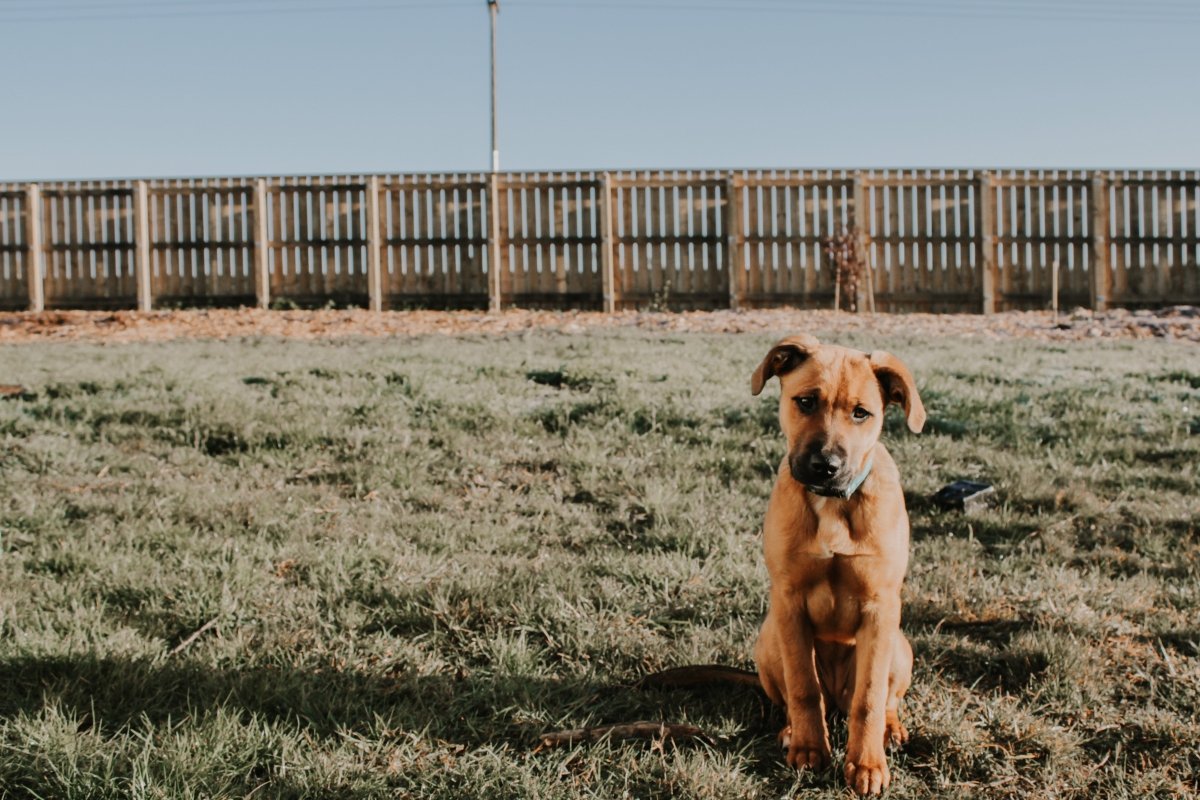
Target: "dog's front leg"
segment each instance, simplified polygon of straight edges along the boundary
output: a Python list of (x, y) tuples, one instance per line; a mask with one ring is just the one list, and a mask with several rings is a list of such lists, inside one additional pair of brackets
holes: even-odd
[(818, 768), (826, 766), (832, 759), (822, 694), (816, 667), (813, 631), (806, 610), (795, 598), (779, 596), (771, 601), (779, 611), (779, 653), (784, 681), (784, 697), (789, 726), (780, 734), (787, 751), (786, 762), (796, 768)]
[(894, 600), (875, 598), (862, 604), (862, 620), (856, 634), (855, 692), (851, 701), (845, 773), (848, 784), (858, 795), (878, 794), (889, 785), (890, 779), (884, 747), (884, 735), (889, 671), (892, 660), (892, 650), (900, 624), (899, 597)]

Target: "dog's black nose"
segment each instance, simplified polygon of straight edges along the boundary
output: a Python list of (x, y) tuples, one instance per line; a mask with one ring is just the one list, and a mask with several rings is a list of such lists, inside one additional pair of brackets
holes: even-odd
[(810, 472), (818, 477), (827, 478), (831, 477), (836, 474), (841, 467), (843, 462), (841, 458), (834, 454), (825, 454), (818, 452), (811, 455), (807, 465)]

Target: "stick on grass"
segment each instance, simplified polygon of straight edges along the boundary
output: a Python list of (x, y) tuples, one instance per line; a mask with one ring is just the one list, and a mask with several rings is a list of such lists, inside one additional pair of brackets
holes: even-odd
[(207, 622), (174, 647), (168, 654), (168, 656), (175, 656), (187, 648), (206, 632), (217, 624), (219, 617), (214, 617)]
[(542, 748), (553, 747), (600, 740), (605, 738), (622, 739), (644, 738), (653, 739), (697, 740), (712, 743), (712, 737), (696, 726), (684, 724), (648, 721), (636, 721), (636, 722), (613, 724), (543, 733), (540, 738)]

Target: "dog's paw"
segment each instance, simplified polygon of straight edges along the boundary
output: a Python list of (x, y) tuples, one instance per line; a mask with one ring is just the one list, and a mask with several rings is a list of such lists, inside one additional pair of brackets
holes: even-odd
[(897, 716), (893, 714), (889, 714), (885, 724), (884, 741), (885, 748), (889, 746), (898, 747), (905, 745), (909, 740), (909, 733)]
[(878, 760), (863, 758), (855, 762), (847, 761), (845, 768), (845, 775), (848, 786), (858, 795), (878, 795), (890, 785), (890, 774), (885, 760)]
[(788, 765), (796, 769), (821, 769), (830, 763), (832, 754), (828, 743), (823, 742), (811, 743), (805, 743), (793, 736), (791, 725), (787, 726), (780, 731), (778, 736), (781, 746), (786, 751), (786, 761)]

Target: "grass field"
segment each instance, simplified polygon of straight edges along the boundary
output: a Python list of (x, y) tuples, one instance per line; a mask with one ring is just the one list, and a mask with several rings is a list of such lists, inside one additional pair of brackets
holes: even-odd
[[(26, 384), (31, 394), (0, 407), (0, 797), (141, 797), (708, 798), (843, 797), (844, 721), (833, 724), (836, 769), (798, 776), (785, 768), (773, 736), (783, 720), (750, 690), (636, 691), (621, 687), (649, 671), (698, 661), (747, 666), (766, 596), (758, 530), (782, 444), (776, 430), (774, 388), (752, 399), (747, 377), (772, 340), (763, 336), (620, 333), (295, 343), (273, 340), (108, 346), (36, 344), (0, 348), (0, 381)], [(892, 758), (892, 797), (1171, 797), (1200, 791), (1200, 356), (1195, 347), (1159, 342), (1052, 345), (858, 336), (839, 342), (894, 351), (914, 368), (931, 419), (923, 436), (908, 435), (895, 411), (884, 434), (903, 474), (915, 531), (903, 624), (916, 650), (916, 674), (906, 711), (913, 742)], [(695, 723), (716, 735), (715, 745), (611, 742), (534, 752), (541, 731), (640, 718)], [(994, 481), (1001, 503), (973, 518), (934, 510), (926, 497), (959, 476)]]

